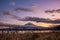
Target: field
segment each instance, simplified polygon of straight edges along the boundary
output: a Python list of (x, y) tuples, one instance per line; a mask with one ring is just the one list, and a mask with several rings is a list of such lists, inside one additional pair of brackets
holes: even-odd
[(46, 31), (48, 30), (44, 31), (0, 31), (0, 40), (60, 40), (60, 31), (58, 30), (51, 31), (53, 30), (49, 31), (50, 30)]

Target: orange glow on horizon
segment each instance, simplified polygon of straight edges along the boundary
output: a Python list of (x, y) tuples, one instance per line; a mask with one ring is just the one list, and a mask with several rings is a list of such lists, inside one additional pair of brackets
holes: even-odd
[(60, 25), (60, 24), (56, 24), (46, 23), (40, 22), (38, 23), (34, 22), (32, 23), (38, 26), (47, 27), (53, 27), (57, 25)]
[(32, 23), (38, 26), (47, 27), (49, 27), (53, 25), (49, 23), (41, 23), (43, 22), (35, 23), (36, 22)]

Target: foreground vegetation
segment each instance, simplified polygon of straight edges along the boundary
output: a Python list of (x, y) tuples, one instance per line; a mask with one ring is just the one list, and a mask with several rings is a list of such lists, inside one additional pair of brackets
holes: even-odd
[(23, 33), (19, 32), (18, 34), (18, 31), (14, 31), (16, 32), (6, 32), (8, 33), (4, 32), (0, 32), (0, 40), (60, 40), (60, 32), (21, 32)]

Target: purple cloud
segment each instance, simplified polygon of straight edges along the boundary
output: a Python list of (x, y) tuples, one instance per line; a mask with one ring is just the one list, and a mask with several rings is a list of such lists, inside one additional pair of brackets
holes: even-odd
[(16, 2), (13, 2), (13, 1), (9, 3), (11, 6), (15, 6), (16, 4)]
[(55, 24), (60, 23), (60, 19), (54, 20), (47, 19), (43, 18), (33, 17), (26, 17), (22, 19), (18, 19), (20, 22), (20, 20), (23, 21), (31, 21), (40, 22), (51, 23)]
[(56, 13), (54, 12), (60, 13), (60, 9), (56, 9), (58, 10), (46, 10), (45, 13)]
[(11, 13), (9, 12), (11, 11), (3, 11), (3, 15), (8, 15), (13, 16), (11, 17), (15, 19), (20, 18), (19, 16), (18, 18), (18, 16)]
[(18, 10), (23, 11), (32, 12), (33, 10), (28, 8), (24, 8), (20, 7), (21, 8), (16, 8), (16, 12)]

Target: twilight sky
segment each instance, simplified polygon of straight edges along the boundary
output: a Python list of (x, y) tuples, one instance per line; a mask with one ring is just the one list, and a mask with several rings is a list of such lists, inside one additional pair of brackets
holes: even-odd
[(0, 0), (0, 22), (12, 24), (23, 25), (29, 22), (30, 22), (38, 26), (49, 27), (55, 25), (60, 25), (60, 0)]

